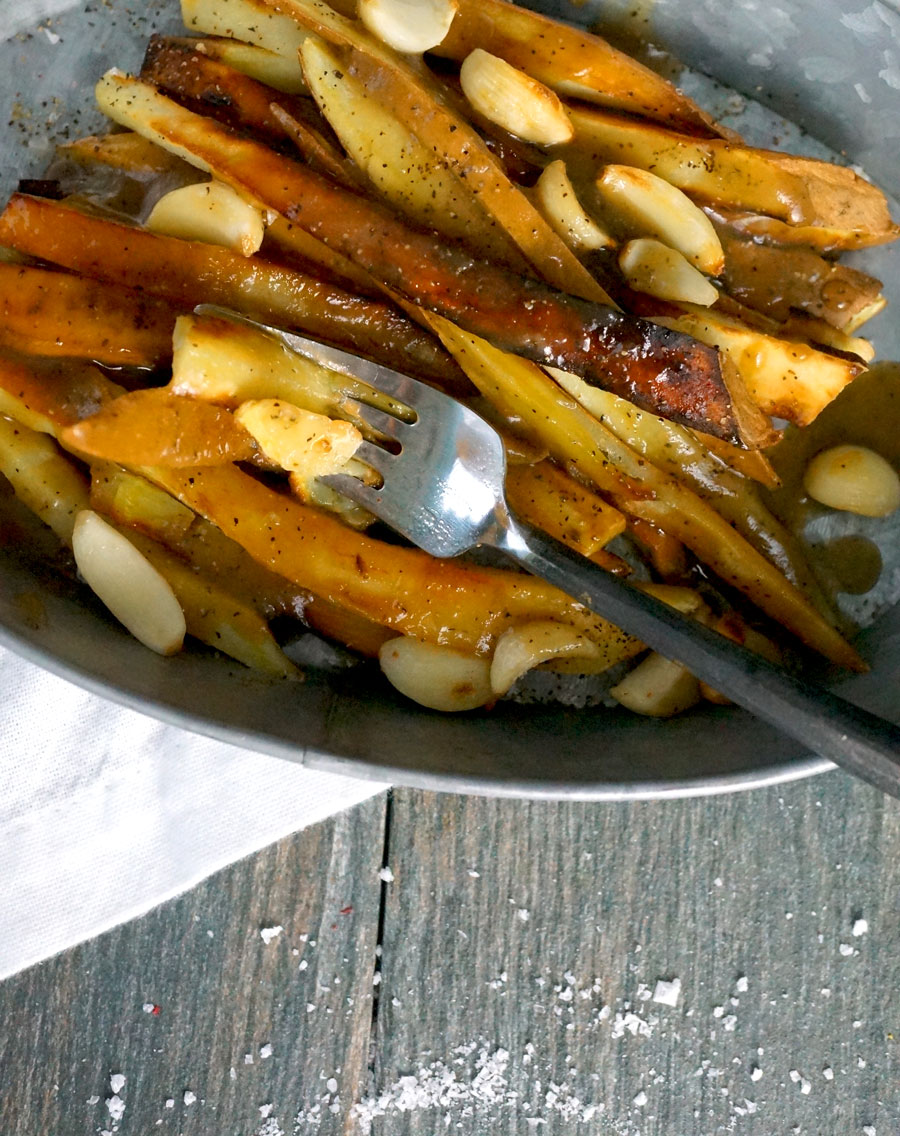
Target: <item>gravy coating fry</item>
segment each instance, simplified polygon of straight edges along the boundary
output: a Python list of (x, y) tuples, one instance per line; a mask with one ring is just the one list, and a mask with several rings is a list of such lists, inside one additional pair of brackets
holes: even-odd
[(176, 313), (165, 303), (132, 290), (126, 285), (135, 280), (133, 275), (121, 282), (126, 287), (112, 287), (99, 281), (29, 266), (0, 263), (0, 344), (39, 355), (76, 357), (116, 365), (159, 366), (171, 357), (171, 338)]
[(647, 521), (683, 542), (697, 557), (727, 583), (741, 591), (765, 613), (822, 655), (852, 670), (866, 669), (858, 654), (816, 610), (782, 573), (744, 540), (726, 520), (693, 491), (634, 452), (534, 364), (501, 351), (433, 314), (427, 318), (484, 396), (505, 416), (517, 421), (555, 457), (599, 489), (624, 513)]
[[(587, 376), (638, 405), (732, 441), (756, 444), (770, 433), (768, 424), (741, 392), (729, 387), (719, 365), (718, 353), (685, 336), (660, 334), (654, 325), (598, 304), (593, 305), (475, 259), (427, 234), (414, 231), (390, 213), (248, 139), (180, 107), (138, 81), (109, 73), (98, 87), (102, 104), (125, 123), (146, 133), (253, 198), (273, 208), (376, 276), (382, 284), (413, 302), (434, 309), (507, 350)], [(5, 234), (11, 226), (0, 221), (0, 238), (17, 247)]]
[[(185, 311), (203, 302), (218, 303), (268, 321), (299, 330), (426, 379), (439, 381), (455, 369), (433, 338), (387, 304), (359, 298), (290, 269), (210, 245), (166, 237), (107, 218), (88, 215), (57, 202), (15, 194), (0, 218), (0, 241), (75, 271), (124, 287), (138, 279), (143, 289)], [(172, 325), (137, 329), (132, 336), (168, 338), (165, 354), (160, 346), (149, 361), (170, 355)], [(107, 288), (94, 282), (64, 283), (78, 278), (53, 275), (73, 291), (92, 287), (99, 297), (123, 295), (121, 287)], [(138, 298), (148, 318), (169, 309), (150, 297)], [(148, 349), (135, 360), (128, 360), (123, 349), (106, 346), (114, 361), (147, 362)], [(4, 272), (13, 272), (13, 266), (0, 266), (0, 288)], [(127, 347), (127, 327), (121, 333)], [(128, 312), (124, 297), (118, 304)]]

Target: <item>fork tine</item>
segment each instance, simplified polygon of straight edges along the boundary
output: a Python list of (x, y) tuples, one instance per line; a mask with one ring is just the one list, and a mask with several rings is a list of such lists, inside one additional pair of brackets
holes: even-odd
[(383, 477), (388, 476), (390, 465), (395, 456), (382, 448), (364, 440), (358, 447), (354, 455), (355, 458), (370, 466)]
[(377, 515), (383, 515), (384, 511), (380, 492), (366, 485), (357, 477), (346, 474), (332, 474), (322, 476), (318, 479), (321, 483), (338, 492)]
[(388, 438), (401, 442), (404, 429), (408, 429), (409, 424), (401, 421), (392, 415), (374, 407), (368, 405), (354, 398), (344, 399), (344, 405), (376, 432)]

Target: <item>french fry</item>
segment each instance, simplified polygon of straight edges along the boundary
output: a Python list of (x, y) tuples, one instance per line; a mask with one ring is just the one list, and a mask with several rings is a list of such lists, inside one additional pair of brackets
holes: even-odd
[(189, 30), (244, 41), (272, 52), (295, 65), (298, 81), (303, 81), (298, 59), (298, 52), (307, 34), (291, 19), (259, 0), (181, 0), (182, 21)]
[(717, 347), (733, 361), (755, 403), (768, 415), (786, 419), (798, 425), (808, 425), (864, 368), (861, 362), (825, 353), (803, 343), (784, 340), (748, 328), (733, 318), (703, 308), (681, 305), (683, 313), (676, 317), (653, 317), (660, 325), (679, 330), (701, 341)]
[(418, 550), (385, 543), (355, 532), (332, 518), (269, 488), (232, 465), (188, 472), (158, 468), (147, 475), (227, 533), (257, 561), (313, 593), (405, 635), (465, 652), (490, 653), (497, 636), (510, 626), (533, 619), (547, 618), (570, 624), (597, 644), (608, 667), (640, 650), (639, 643), (539, 579), (510, 571), (483, 568), (455, 560), (437, 560)]
[(0, 349), (0, 410), (35, 430), (55, 436), (61, 426), (67, 426), (95, 413), (111, 400), (123, 393), (121, 388), (108, 379), (93, 365), (79, 360), (35, 357)]
[(343, 52), (343, 61), (350, 74), (358, 78), (373, 97), (389, 110), (435, 154), (441, 154), (445, 163), (501, 230), (508, 234), (538, 276), (555, 287), (594, 302), (609, 303), (609, 297), (518, 187), (512, 183), (475, 129), (446, 103), (433, 83), (400, 56), (370, 36), (360, 24), (346, 19), (318, 0), (279, 0), (280, 10)]
[(789, 339), (797, 339), (826, 348), (832, 352), (855, 356), (865, 364), (871, 363), (875, 357), (875, 349), (871, 341), (862, 337), (850, 335), (837, 329), (827, 320), (794, 311), (780, 327), (780, 334)]
[[(143, 289), (186, 311), (203, 302), (217, 303), (326, 340), (421, 377), (439, 381), (448, 375), (447, 358), (434, 339), (388, 305), (358, 298), (295, 271), (255, 258), (248, 258), (222, 248), (158, 235), (114, 220), (86, 214), (56, 202), (15, 194), (0, 218), (0, 241), (74, 270), (120, 286), (107, 289), (91, 282), (69, 283), (75, 277), (61, 277), (65, 289), (96, 289), (97, 296), (122, 296), (118, 304), (127, 311), (125, 286), (139, 279)], [(155, 299), (144, 297), (137, 307), (151, 326), (137, 329), (129, 338), (140, 343), (166, 338), (165, 353), (160, 342), (152, 356), (146, 347), (135, 361), (146, 362), (170, 356), (172, 328), (167, 319), (161, 322), (157, 313), (169, 310)], [(107, 345), (106, 352), (120, 362), (127, 361), (127, 350)], [(121, 331), (122, 343), (129, 345), (128, 324)], [(0, 264), (0, 288), (4, 272), (13, 270)], [(108, 331), (117, 326), (107, 322)]]
[(92, 462), (91, 467), (90, 505), (94, 510), (120, 523), (144, 532), (170, 547), (188, 534), (197, 519), (195, 514), (165, 491), (152, 484), (140, 475), (109, 462)]
[(460, 0), (459, 10), (447, 36), (434, 52), (461, 62), (475, 47), (499, 56), (564, 95), (607, 105), (668, 123), (675, 128), (702, 135), (725, 133), (705, 112), (663, 78), (590, 33), (501, 0)]
[(88, 483), (84, 476), (46, 433), (36, 431), (0, 412), (0, 472), (10, 483), (17, 497), (50, 528), (63, 543), (71, 547), (75, 518), (89, 503)]
[(770, 617), (831, 660), (856, 671), (865, 667), (857, 654), (776, 567), (748, 544), (721, 515), (691, 490), (638, 455), (559, 387), (536, 365), (500, 351), (440, 317), (429, 314), (429, 322), (458, 359), (482, 394), (505, 416), (519, 424), (542, 443), (553, 456), (593, 484), (622, 511), (674, 534), (725, 582), (738, 589)]
[(780, 248), (745, 239), (738, 239), (720, 230), (725, 256), (722, 284), (729, 293), (743, 303), (781, 322), (786, 321), (795, 309), (824, 320), (839, 331), (858, 326), (856, 322), (863, 313), (869, 318), (886, 305), (880, 281), (854, 268), (827, 260), (809, 249), (797, 247)]
[(900, 226), (894, 224), (882, 230), (872, 231), (860, 228), (850, 228), (809, 224), (790, 224), (777, 218), (750, 211), (712, 206), (707, 202), (703, 208), (715, 223), (728, 228), (739, 236), (754, 241), (778, 247), (811, 249), (821, 254), (858, 250), (891, 242), (900, 236)]
[(81, 138), (59, 145), (56, 150), (59, 155), (85, 165), (106, 165), (138, 178), (146, 179), (167, 175), (178, 174), (195, 176), (193, 168), (187, 163), (135, 132), (120, 132)]
[(835, 166), (806, 159), (787, 160), (785, 155), (719, 139), (699, 140), (652, 124), (634, 121), (594, 108), (575, 106), (568, 108), (576, 133), (573, 142), (559, 148), (571, 171), (589, 179), (600, 165), (618, 162), (653, 172), (700, 201), (740, 212), (762, 213), (783, 222), (810, 227), (820, 226), (847, 234), (861, 230), (872, 234), (897, 235), (883, 193), (850, 170), (834, 175)]
[[(572, 478), (552, 462), (544, 460), (534, 464), (510, 465), (507, 470), (505, 487), (508, 500), (514, 512), (524, 520), (541, 529), (587, 558), (595, 558), (607, 544), (625, 530), (625, 518), (621, 513)], [(608, 553), (604, 566), (614, 559)]]
[[(582, 302), (520, 278), (411, 229), (374, 205), (219, 125), (192, 114), (141, 83), (110, 72), (97, 88), (102, 104), (126, 124), (142, 130), (250, 196), (270, 206), (356, 262), (410, 302), (432, 306), (507, 349), (587, 375), (642, 406), (730, 440), (759, 445), (772, 431), (735, 378), (720, 371), (718, 355), (688, 338), (655, 335), (650, 324), (601, 306), (584, 307)], [(9, 236), (13, 207), (0, 220), (0, 239), (20, 248)]]
[(230, 411), (213, 404), (172, 394), (168, 389), (136, 390), (106, 404), (98, 413), (64, 429), (59, 438), (67, 448), (95, 459), (119, 462), (126, 453), (130, 465), (160, 465), (178, 467), (214, 465), (251, 459), (257, 453), (257, 446), (252, 436)]
[(0, 263), (0, 345), (39, 355), (76, 357), (116, 365), (158, 366), (170, 359), (175, 313), (167, 304), (124, 287), (112, 287), (98, 281), (29, 266)]
[(492, 224), (487, 214), (446, 167), (445, 163), (427, 147), (385, 107), (367, 93), (363, 85), (343, 67), (334, 49), (316, 37), (309, 37), (301, 49), (301, 59), (309, 87), (322, 113), (340, 139), (342, 145), (379, 195), (413, 221), (473, 247), (482, 255), (521, 270), (526, 263), (507, 237)]
[(315, 596), (304, 605), (304, 618), (311, 628), (327, 638), (335, 640), (368, 658), (377, 658), (382, 645), (392, 638), (396, 637), (397, 633), (372, 620), (367, 619), (341, 605)]
[(282, 93), (292, 95), (308, 95), (308, 90), (298, 67), (295, 52), (293, 56), (280, 54), (260, 46), (222, 37), (208, 37), (182, 41), (192, 42), (196, 50)]
[(758, 551), (774, 564), (820, 609), (828, 609), (796, 538), (766, 507), (753, 484), (714, 453), (692, 431), (646, 413), (606, 392), (590, 386), (576, 377), (554, 369), (549, 369), (554, 379), (582, 406), (635, 452), (647, 458), (658, 468), (684, 483), (718, 512)]

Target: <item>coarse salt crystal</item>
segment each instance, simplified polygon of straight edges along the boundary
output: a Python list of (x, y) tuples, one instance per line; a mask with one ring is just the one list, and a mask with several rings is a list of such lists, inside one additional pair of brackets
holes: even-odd
[(243, 1060), (245, 1065), (254, 1065), (254, 1059), (252, 1053), (247, 1052), (244, 1056)]
[(530, 918), (530, 913), (528, 909), (523, 908), (519, 908), (516, 913), (516, 917), (520, 922), (527, 923)]
[(862, 1069), (866, 1068), (867, 1063), (864, 1058), (858, 1057), (857, 1060), (857, 1064), (858, 1068)]
[(823, 1078), (829, 1081), (833, 1080), (834, 1076), (834, 1073), (832, 1068), (828, 1066), (825, 1066), (822, 1071)]
[(801, 1094), (805, 1095), (809, 1095), (811, 1091), (812, 1086), (810, 1081), (805, 1078), (801, 1077), (800, 1084), (800, 1088)]
[(273, 1052), (273, 1046), (269, 1043), (265, 1043), (259, 1050), (259, 1055), (261, 1059), (266, 1059), (272, 1056)]
[(151, 1002), (145, 1002), (142, 1006), (143, 1013), (152, 1014), (155, 1008), (155, 1004)]
[(736, 1029), (737, 1019), (736, 1015), (731, 1014), (726, 1016), (723, 1020), (723, 1027), (726, 1032), (732, 1032)]
[(330, 1077), (326, 1082), (326, 1088), (330, 1094), (335, 1094), (338, 1090), (338, 1083), (335, 1077)]
[(653, 1002), (673, 1007), (677, 1005), (681, 991), (681, 979), (676, 977), (670, 981), (666, 980), (657, 980), (653, 994)]
[(299, 972), (305, 971), (308, 967), (308, 961), (304, 959), (299, 962), (298, 967)]
[(737, 992), (744, 993), (748, 991), (749, 985), (747, 977), (742, 975), (737, 978), (736, 987)]
[(388, 883), (393, 883), (395, 878), (393, 872), (389, 866), (383, 866), (378, 873), (381, 881)]
[(99, 1103), (100, 1097), (97, 1095), (93, 1095), (86, 1099), (86, 1104), (90, 1106), (97, 1105), (95, 1104)]
[(857, 918), (852, 927), (852, 932), (853, 936), (858, 937), (867, 933), (869, 929), (867, 920), (863, 918)]
[(265, 945), (268, 945), (284, 931), (282, 924), (269, 927), (261, 928), (259, 933)]
[(229, 1071), (229, 1077), (232, 1081), (237, 1079), (237, 1074), (236, 1069), (232, 1066)]
[(190, 1090), (186, 1090), (183, 1095), (183, 1101), (186, 1106), (189, 1106), (196, 1102), (197, 1098), (195, 1093)]
[(794, 1069), (789, 1071), (790, 1080), (794, 1083), (800, 1082), (801, 1076), (798, 1070)]
[(110, 1116), (114, 1122), (120, 1121), (125, 1111), (125, 1103), (118, 1095), (114, 1095), (106, 1100), (106, 1105)]
[(722, 1018), (724, 1014), (724, 1007), (720, 1005), (713, 1007), (712, 1016), (715, 1018)]
[(762, 1069), (758, 1066), (753, 1066), (750, 1073), (751, 1080), (756, 1081), (760, 1080), (763, 1075)]
[(120, 1073), (114, 1073), (110, 1075), (110, 1088), (113, 1094), (119, 1094), (124, 1087), (126, 1082), (126, 1077)]
[(863, 1130), (864, 1136), (876, 1136), (876, 1130), (875, 1126), (869, 1125), (864, 1125)]
[(266, 1103), (259, 1106), (259, 1113), (263, 1119), (267, 1119), (270, 1115), (274, 1106), (270, 1103)]
[(167, 1109), (173, 1109), (175, 1104), (174, 1098), (167, 1098), (164, 1103), (164, 1107)]
[(846, 956), (850, 956), (854, 953), (854, 949), (851, 944), (841, 943), (839, 946), (839, 951), (841, 955)]
[(468, 872), (469, 877), (475, 879), (480, 878), (480, 874), (477, 870), (469, 869)]
[(647, 1104), (648, 1098), (646, 1093), (642, 1090), (637, 1093), (633, 1099), (633, 1103), (637, 1108), (642, 1108)]

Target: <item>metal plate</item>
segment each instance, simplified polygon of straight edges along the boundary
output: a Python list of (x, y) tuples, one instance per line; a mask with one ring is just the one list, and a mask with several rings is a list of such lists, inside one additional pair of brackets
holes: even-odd
[[(212, 653), (194, 651), (162, 660), (131, 639), (83, 591), (48, 573), (43, 555), (47, 539), (8, 493), (0, 491), (0, 643), (107, 698), (204, 734), (310, 765), (415, 786), (516, 796), (615, 799), (709, 794), (799, 778), (831, 767), (737, 710), (710, 708), (673, 721), (659, 722), (613, 711), (574, 711), (556, 707), (501, 705), (493, 713), (442, 717), (396, 697), (371, 670), (316, 674), (303, 684), (271, 683)], [(886, 186), (900, 182), (900, 16), (879, 1), (850, 18), (838, 2), (787, 0), (777, 8), (741, 0), (659, 0), (652, 10), (652, 32), (689, 63), (756, 97), (765, 89), (798, 122), (832, 145), (846, 144)], [(149, 31), (179, 29), (177, 4), (170, 0), (139, 16), (125, 0), (107, 0), (101, 5), (45, 0), (25, 6), (15, 0), (0, 0), (0, 84), (11, 114), (0, 132), (0, 192), (5, 198), (18, 177), (40, 174), (56, 141), (98, 129), (102, 120), (92, 106), (92, 83), (109, 66), (136, 67)], [(896, 717), (900, 711), (900, 618), (896, 611), (863, 637), (863, 650), (874, 663), (873, 674), (844, 685), (864, 705)], [(896, 307), (900, 302), (900, 257), (894, 249), (875, 253), (876, 266)], [(893, 314), (872, 325), (882, 357), (900, 358), (900, 327)], [(554, 13), (588, 23), (599, 5), (560, 4)]]

